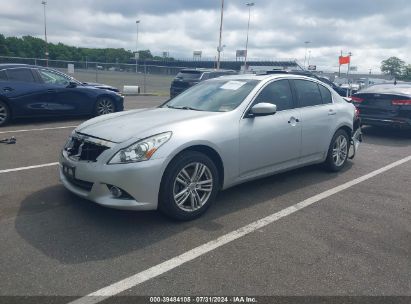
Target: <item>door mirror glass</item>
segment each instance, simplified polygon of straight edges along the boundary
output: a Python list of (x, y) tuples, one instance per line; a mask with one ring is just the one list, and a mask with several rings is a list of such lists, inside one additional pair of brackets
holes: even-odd
[(272, 103), (263, 102), (255, 104), (251, 109), (250, 112), (252, 115), (253, 116), (262, 116), (271, 115), (275, 114), (277, 110), (277, 106), (274, 104)]

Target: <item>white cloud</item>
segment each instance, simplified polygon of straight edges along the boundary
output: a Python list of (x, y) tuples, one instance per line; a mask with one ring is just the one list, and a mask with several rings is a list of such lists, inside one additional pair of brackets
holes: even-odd
[[(377, 72), (382, 60), (391, 56), (398, 57), (411, 64), (411, 18), (411, 7), (406, 0), (383, 1), (379, 0), (345, 1), (313, 0), (258, 0), (252, 9), (249, 42), (249, 56), (263, 58), (296, 58), (303, 62), (305, 53), (304, 41), (309, 40), (310, 62), (326, 69), (337, 69), (337, 58), (341, 50), (353, 52), (352, 64), (358, 66), (359, 70), (366, 71), (370, 68)], [(179, 0), (97, 0), (68, 0), (64, 1), (48, 0), (47, 13), (49, 41), (56, 43), (61, 42), (74, 46), (97, 47), (120, 47), (131, 50), (135, 49), (136, 29), (135, 20), (140, 19), (139, 49), (148, 49), (157, 54), (163, 51), (169, 51), (172, 56), (190, 58), (193, 50), (203, 50), (203, 56), (215, 57), (218, 39), (221, 0), (203, 0), (199, 1)], [(32, 35), (43, 38), (43, 8), (41, 1), (23, 0), (3, 2), (0, 14), (0, 32), (8, 36)], [(248, 9), (242, 0), (225, 0), (223, 42), (226, 46), (222, 57), (234, 57), (236, 49), (244, 49), (248, 15)]]

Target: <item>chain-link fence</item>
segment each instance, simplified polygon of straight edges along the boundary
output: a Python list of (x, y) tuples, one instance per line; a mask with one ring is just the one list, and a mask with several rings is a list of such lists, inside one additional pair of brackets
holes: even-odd
[[(172, 80), (179, 71), (185, 67), (174, 66), (150, 65), (143, 63), (134, 64), (112, 63), (108, 63), (81, 61), (48, 60), (44, 59), (32, 58), (10, 57), (0, 56), (0, 63), (14, 63), (35, 65), (42, 66), (47, 66), (61, 71), (68, 74), (82, 82), (93, 82), (102, 83), (116, 87), (122, 92), (124, 85), (135, 85), (139, 86), (142, 93), (152, 93), (160, 95), (168, 95), (170, 86)], [(69, 65), (73, 65), (74, 70), (68, 69)]]

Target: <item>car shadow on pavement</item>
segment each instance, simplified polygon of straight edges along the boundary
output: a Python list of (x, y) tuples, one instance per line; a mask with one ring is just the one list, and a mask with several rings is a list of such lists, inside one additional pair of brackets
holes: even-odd
[[(318, 183), (336, 178), (341, 173), (328, 173), (318, 166), (310, 166), (250, 182), (235, 187), (222, 192), (213, 206), (201, 217), (191, 222), (179, 222), (171, 220), (155, 211), (138, 212), (109, 209), (80, 198), (71, 193), (61, 185), (57, 185), (43, 189), (30, 195), (23, 200), (15, 220), (15, 226), (16, 230), (22, 238), (45, 255), (59, 261), (64, 264), (77, 264), (86, 262), (103, 260), (121, 256), (171, 238), (193, 227), (205, 233), (222, 231), (220, 235), (226, 233), (221, 224), (215, 220), (239, 211), (247, 213), (247, 208), (253, 208), (259, 204), (268, 202), (278, 197), (305, 187), (311, 187)], [(348, 170), (352, 164), (349, 162), (344, 171)], [(239, 224), (248, 224), (251, 219)], [(288, 204), (296, 202), (284, 202)], [(265, 216), (269, 213), (257, 216)]]
[(369, 144), (387, 146), (395, 146), (399, 147), (404, 146), (411, 146), (411, 129), (403, 129), (388, 127), (364, 126), (362, 128), (363, 138), (365, 143)]

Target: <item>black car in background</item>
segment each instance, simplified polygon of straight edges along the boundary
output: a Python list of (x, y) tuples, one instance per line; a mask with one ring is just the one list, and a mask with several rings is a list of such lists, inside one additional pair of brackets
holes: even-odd
[(220, 70), (210, 69), (183, 69), (178, 73), (173, 81), (172, 81), (170, 89), (170, 98), (173, 98), (190, 87), (200, 82), (201, 81), (226, 75), (233, 75), (238, 73), (233, 70), (226, 70), (218, 69)]
[(363, 124), (366, 125), (385, 126), (389, 126), (405, 128), (411, 128), (411, 84), (403, 84), (384, 84), (374, 85), (362, 90), (351, 97), (353, 103), (359, 111), (359, 115)]
[(0, 126), (4, 125), (13, 118), (32, 117), (50, 117), (78, 115), (101, 115), (123, 110), (123, 98), (119, 93), (107, 88), (97, 88), (96, 84), (90, 85), (84, 84), (65, 74), (53, 69), (37, 66), (18, 64), (0, 64)]

